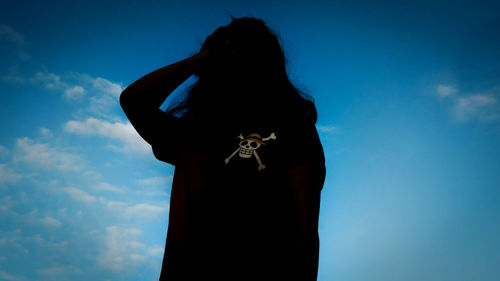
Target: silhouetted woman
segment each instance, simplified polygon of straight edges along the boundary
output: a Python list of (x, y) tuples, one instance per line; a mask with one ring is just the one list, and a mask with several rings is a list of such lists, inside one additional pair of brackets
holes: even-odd
[[(170, 202), (169, 223), (160, 281), (191, 280), (317, 280), (319, 248), (318, 224), (320, 196), (325, 177), (325, 162), (323, 150), (315, 126), (317, 116), (314, 103), (292, 85), (287, 75), (284, 55), (277, 37), (262, 20), (248, 17), (233, 18), (230, 24), (219, 28), (205, 40), (199, 53), (148, 74), (126, 88), (120, 96), (121, 106), (135, 129), (152, 147), (152, 151), (157, 159), (175, 165)], [(181, 102), (171, 104), (165, 113), (159, 108), (169, 94), (193, 74), (198, 79)]]

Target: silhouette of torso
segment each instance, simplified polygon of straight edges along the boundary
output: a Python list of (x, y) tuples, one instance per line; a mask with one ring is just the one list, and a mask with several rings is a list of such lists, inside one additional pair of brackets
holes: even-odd
[[(189, 133), (176, 165), (172, 189), (183, 189), (186, 193), (186, 203), (188, 211), (186, 215), (185, 246), (182, 251), (176, 252), (169, 235), (172, 230), (170, 224), (168, 232), (162, 271), (160, 280), (202, 280), (206, 279), (223, 280), (294, 280), (293, 271), (290, 267), (299, 265), (294, 264), (297, 245), (298, 220), (287, 178), (288, 167), (297, 158), (309, 157), (301, 153), (317, 152), (314, 158), (319, 166), (324, 165), (323, 153), (319, 139), (303, 135), (311, 133), (292, 126), (287, 128), (274, 125), (264, 126), (243, 125), (223, 132), (210, 130), (206, 128), (190, 128)], [(319, 186), (310, 186), (320, 192), (323, 183), (322, 179)], [(315, 145), (316, 149), (299, 146), (304, 144)], [(317, 142), (304, 142), (309, 138)], [(168, 152), (168, 148), (161, 151)]]

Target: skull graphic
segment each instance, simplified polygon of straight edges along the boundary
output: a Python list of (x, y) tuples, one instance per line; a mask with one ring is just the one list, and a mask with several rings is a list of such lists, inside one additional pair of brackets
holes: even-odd
[(259, 171), (265, 168), (265, 167), (257, 153), (257, 149), (262, 146), (267, 144), (264, 142), (270, 139), (276, 140), (276, 136), (274, 132), (267, 138), (262, 138), (259, 134), (255, 133), (249, 134), (245, 139), (241, 133), (238, 137), (241, 141), (239, 142), (239, 146), (230, 156), (225, 159), (225, 163), (228, 164), (229, 160), (239, 151), (238, 155), (242, 158), (250, 158), (254, 155), (259, 165), (258, 168)]
[(258, 149), (261, 145), (262, 144), (253, 139), (244, 139), (240, 141), (239, 145), (240, 147), (239, 152), (239, 156), (242, 158), (251, 158), (251, 157), (256, 149)]

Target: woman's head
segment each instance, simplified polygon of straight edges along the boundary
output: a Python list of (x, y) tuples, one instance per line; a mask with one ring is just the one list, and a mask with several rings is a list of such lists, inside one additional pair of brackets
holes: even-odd
[(217, 28), (213, 33), (206, 38), (200, 50), (208, 49), (211, 55), (209, 61), (206, 75), (219, 76), (225, 76), (229, 75), (238, 80), (246, 80), (265, 79), (274, 74), (285, 71), (284, 55), (277, 37), (266, 25), (263, 20), (249, 17), (233, 18), (231, 24)]
[(237, 18), (232, 17), (231, 23), (218, 28), (206, 38), (202, 45), (201, 50), (208, 49), (208, 57), (206, 63), (197, 74), (199, 80), (188, 89), (188, 93), (186, 99), (172, 108), (167, 109), (169, 113), (175, 113), (182, 110), (186, 110), (183, 116), (187, 119), (211, 122), (215, 121), (219, 124), (224, 124), (228, 126), (244, 123), (280, 122), (280, 120), (307, 119), (316, 123), (316, 111), (313, 101), (304, 98), (309, 96), (296, 89), (289, 80), (286, 70), (286, 60), (277, 35), (267, 27), (263, 20), (249, 17)]

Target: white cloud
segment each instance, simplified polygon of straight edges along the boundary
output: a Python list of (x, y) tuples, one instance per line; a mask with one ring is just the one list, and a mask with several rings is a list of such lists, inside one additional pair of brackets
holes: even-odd
[(454, 111), (457, 118), (461, 121), (465, 121), (471, 119), (478, 119), (484, 121), (500, 120), (500, 114), (497, 108), (497, 99), (491, 95), (477, 94), (472, 95), (458, 98), (458, 99), (454, 107)]
[[(7, 245), (14, 248), (21, 253), (26, 254), (30, 253), (29, 252), (29, 251), (22, 242), (23, 242), (23, 234), (21, 230), (19, 229), (14, 229), (16, 230), (6, 231), (0, 231), (0, 247)], [(18, 213), (12, 213), (15, 215)], [(1, 274), (0, 277), (2, 276)]]
[(453, 85), (450, 85), (440, 84), (436, 86), (436, 91), (439, 98), (444, 98), (452, 96), (458, 93), (458, 89)]
[(86, 135), (98, 135), (110, 138), (119, 138), (124, 136), (128, 137), (131, 135), (130, 128), (128, 128), (126, 123), (122, 123), (118, 122), (112, 123), (91, 117), (82, 122), (80, 121), (67, 121), (65, 125), (65, 131)]
[(80, 269), (74, 266), (70, 265), (65, 265), (57, 264), (52, 266), (43, 268), (36, 270), (36, 272), (40, 275), (44, 276), (45, 278), (49, 278), (53, 280), (59, 280), (66, 279), (72, 273), (76, 273), (80, 275), (84, 272)]
[[(84, 96), (88, 96), (88, 104), (83, 110), (96, 116), (117, 120), (116, 116), (110, 113), (113, 108), (119, 105), (119, 96), (123, 90), (122, 85), (111, 81), (102, 77), (93, 77), (87, 74), (70, 71), (66, 71), (60, 74), (50, 72), (42, 65), (42, 71), (36, 71), (32, 74), (27, 75), (19, 73), (19, 63), (15, 62), (0, 78), (5, 81), (18, 84), (27, 82), (39, 85), (49, 90), (60, 94), (68, 100), (72, 101), (80, 98)], [(0, 44), (12, 44), (15, 46), (4, 49), (10, 52), (13, 50), (20, 59), (24, 61), (29, 59), (29, 54), (24, 50), (27, 44), (23, 35), (16, 31), (10, 26), (4, 24), (0, 24)], [(6, 57), (13, 57), (10, 53)]]
[(16, 150), (13, 156), (13, 163), (22, 162), (44, 169), (49, 170), (54, 169), (65, 172), (69, 171), (76, 172), (82, 171), (83, 169), (82, 163), (83, 159), (77, 155), (64, 151), (60, 148), (53, 147), (47, 143), (38, 143), (27, 137), (16, 139)]
[(43, 225), (50, 227), (60, 227), (62, 225), (60, 221), (54, 218), (47, 216), (39, 220)]
[(129, 218), (134, 217), (138, 217), (150, 220), (154, 220), (164, 215), (168, 212), (169, 204), (166, 202), (159, 205), (155, 205), (146, 203), (142, 203), (130, 206), (125, 209), (124, 216)]
[(62, 266), (58, 265), (60, 266), (55, 266), (39, 269), (37, 270), (38, 274), (43, 275), (56, 276), (60, 276), (66, 273), (66, 268), (63, 266)]
[(157, 187), (158, 186), (166, 186), (171, 182), (173, 177), (171, 176), (161, 176), (157, 177), (153, 177), (136, 180), (141, 185)]
[(456, 86), (441, 84), (436, 86), (437, 95), (440, 99), (445, 98), (452, 103), (452, 109), (455, 119), (460, 122), (464, 122), (469, 120), (490, 121), (500, 121), (500, 107), (498, 101), (500, 94), (500, 86), (498, 86), (485, 90), (461, 94), (459, 96), (459, 90)]
[(96, 197), (95, 197), (84, 191), (80, 189), (73, 187), (65, 187), (67, 188), (63, 188), (63, 191), (67, 193), (72, 199), (86, 203), (92, 203), (97, 201)]
[(36, 207), (30, 211), (26, 213), (19, 213), (13, 210), (10, 213), (11, 217), (16, 221), (21, 222), (25, 225), (31, 225), (37, 223), (39, 223), (39, 216), (40, 212), (39, 211)]
[[(96, 116), (103, 117), (110, 119), (115, 116), (110, 113), (113, 108), (119, 106), (119, 96), (124, 88), (120, 85), (101, 77), (93, 77), (89, 75), (72, 71), (67, 71), (61, 74), (52, 73), (46, 70), (36, 72), (27, 80), (32, 83), (43, 87), (53, 92), (60, 93), (66, 99), (71, 101), (78, 100), (84, 96), (88, 96), (88, 105), (83, 109), (88, 113), (90, 113)], [(9, 75), (4, 75), (3, 79), (12, 82), (22, 82), (26, 79), (17, 74), (16, 69), (12, 68)]]
[(24, 278), (18, 277), (8, 273), (4, 271), (0, 271), (0, 279), (8, 281), (19, 281), (24, 280)]
[(62, 93), (65, 98), (70, 99), (76, 99), (84, 95), (85, 90), (82, 86), (78, 84), (78, 81), (68, 81), (68, 79), (63, 79), (60, 75), (43, 70), (45, 71), (36, 71), (29, 80), (33, 84), (39, 85), (51, 91), (58, 93)]
[(130, 254), (129, 257), (131, 260), (138, 261), (145, 261), (146, 259), (146, 257), (142, 255), (136, 254)]
[(330, 133), (334, 132), (338, 130), (338, 127), (331, 125), (316, 125), (316, 127), (319, 132), (326, 133)]
[(161, 218), (165, 218), (167, 216), (169, 209), (169, 203), (166, 201), (162, 202), (150, 203), (144, 203), (132, 204), (124, 202), (111, 200), (105, 200), (103, 202), (109, 210), (115, 213), (120, 217), (126, 219), (130, 219), (139, 218), (143, 220), (157, 220)]
[(125, 123), (119, 122), (110, 122), (90, 117), (83, 121), (75, 121), (73, 120), (65, 122), (64, 129), (68, 132), (84, 135), (95, 135), (115, 140), (121, 142), (124, 144), (119, 146), (109, 145), (110, 148), (121, 153), (128, 154), (131, 152), (144, 156), (151, 156), (151, 148), (149, 144), (140, 137), (130, 122)]
[[(10, 208), (16, 204), (16, 203), (13, 198), (9, 195), (2, 197), (0, 197), (0, 212), (4, 212), (9, 210)], [(0, 244), (1, 246), (1, 242)]]
[(106, 182), (98, 182), (97, 184), (93, 185), (93, 189), (101, 191), (106, 191), (119, 192), (123, 192), (124, 190), (124, 188), (122, 187), (118, 187), (110, 184)]
[(164, 247), (161, 247), (157, 246), (159, 247), (154, 247), (149, 249), (149, 251), (148, 251), (151, 256), (162, 256), (164, 253)]
[(40, 134), (44, 137), (49, 138), (53, 137), (53, 134), (50, 129), (49, 129), (45, 127), (40, 127)]
[(37, 71), (30, 79), (30, 82), (37, 84), (39, 84), (48, 89), (54, 91), (60, 90), (64, 90), (65, 88), (69, 87), (66, 83), (61, 80), (60, 76), (53, 73)]
[(4, 185), (5, 184), (12, 183), (16, 182), (22, 178), (22, 175), (17, 173), (11, 168), (9, 167), (5, 164), (0, 164), (0, 186)]
[(118, 103), (117, 99), (112, 97), (113, 96), (91, 96), (90, 99), (88, 107), (86, 109), (88, 112), (100, 117), (105, 117), (106, 115), (105, 113), (110, 111), (111, 108), (118, 104)]
[(173, 176), (161, 176), (157, 177), (154, 177), (141, 179), (137, 180), (138, 184), (143, 188), (139, 190), (140, 194), (144, 195), (153, 196), (156, 198), (163, 197), (168, 197), (167, 189), (171, 188), (171, 184), (172, 182)]
[(106, 229), (106, 234), (103, 247), (97, 258), (97, 263), (103, 267), (117, 272), (132, 267), (139, 266), (144, 260), (143, 252), (146, 247), (139, 241), (138, 237), (141, 233), (141, 230), (137, 228), (121, 226), (108, 226)]
[(92, 82), (93, 86), (97, 89), (105, 93), (107, 93), (113, 96), (118, 97), (120, 97), (119, 96), (123, 90), (122, 86), (116, 83), (114, 83), (108, 80), (101, 77), (96, 77)]
[(109, 113), (114, 109), (119, 107), (119, 96), (123, 90), (123, 88), (120, 84), (112, 82), (102, 77), (93, 77), (87, 74), (72, 71), (68, 71), (64, 74), (68, 81), (73, 81), (74, 84), (81, 85), (86, 91), (90, 93), (88, 106), (83, 110), (96, 116), (108, 119), (112, 119), (116, 120), (116, 116)]
[(113, 96), (118, 97), (123, 90), (123, 88), (120, 84), (112, 82), (109, 80), (102, 77), (93, 77), (90, 75), (73, 71), (66, 71), (65, 74), (68, 80), (74, 81), (78, 81), (81, 85), (85, 85), (85, 87), (94, 89), (97, 92), (104, 94)]
[(85, 89), (82, 87), (78, 85), (75, 85), (75, 86), (65, 89), (64, 93), (65, 97), (69, 98), (70, 99), (76, 99), (82, 97), (85, 93)]
[(120, 211), (125, 209), (126, 208), (128, 204), (124, 202), (111, 200), (109, 200), (106, 202), (106, 206), (111, 209), (116, 211), (120, 210)]

